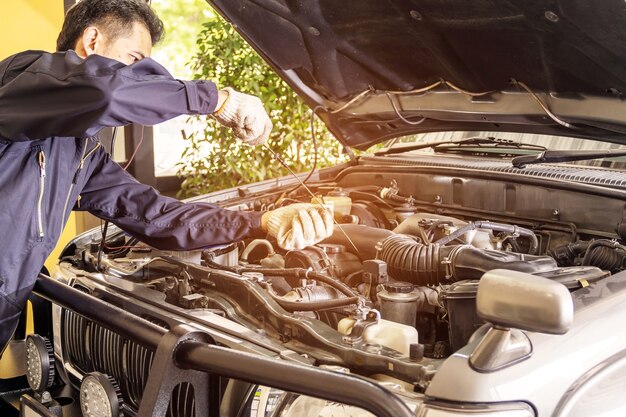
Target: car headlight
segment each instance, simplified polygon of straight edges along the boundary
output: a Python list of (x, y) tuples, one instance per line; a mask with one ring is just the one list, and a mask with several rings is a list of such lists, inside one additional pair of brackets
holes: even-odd
[(534, 409), (529, 405), (525, 403), (476, 404), (460, 403), (426, 402), (419, 407), (416, 414), (417, 417), (455, 417), (460, 416), (483, 417), (535, 417)]
[(280, 405), (282, 405), (274, 416), (281, 417), (376, 417), (371, 413), (357, 407), (312, 397), (287, 393), (283, 400), (287, 402)]
[[(410, 409), (415, 411), (416, 417), (457, 417), (461, 416), (482, 417), (535, 417), (534, 409), (530, 405), (523, 403), (479, 404), (431, 402), (422, 403), (415, 399), (400, 395)], [(259, 407), (257, 417), (269, 414), (278, 417), (374, 417), (374, 415), (360, 408), (353, 406), (306, 396), (289, 393), (281, 393), (279, 400), (274, 402), (275, 410)], [(268, 400), (268, 404), (273, 402)]]
[[(265, 401), (262, 400), (267, 392), (267, 387), (260, 387), (258, 391), (260, 403), (256, 417), (262, 417), (266, 415), (271, 415), (274, 417), (375, 417), (375, 415), (359, 407), (328, 400), (271, 389), (269, 398)], [(400, 397), (410, 410), (415, 411), (419, 406), (419, 400), (398, 390), (393, 392)], [(388, 388), (393, 389), (393, 384), (382, 383)], [(273, 393), (276, 399), (270, 398)]]
[(112, 377), (98, 372), (93, 372), (88, 374), (84, 377), (80, 387), (80, 399), (81, 409), (85, 417), (119, 417), (122, 405), (122, 397), (118, 385)]
[(26, 373), (27, 381), (32, 390), (40, 393), (49, 388), (53, 383), (55, 372), (54, 356), (51, 344), (48, 339), (33, 333), (27, 337), (25, 342), (26, 358)]

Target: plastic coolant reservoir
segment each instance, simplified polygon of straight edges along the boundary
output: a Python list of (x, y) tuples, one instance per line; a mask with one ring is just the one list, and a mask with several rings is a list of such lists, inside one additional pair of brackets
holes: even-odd
[[(393, 349), (400, 352), (406, 356), (409, 356), (410, 345), (418, 343), (418, 333), (415, 328), (402, 324), (382, 319), (378, 323), (367, 326), (363, 333), (363, 339), (366, 343), (377, 344)], [(343, 318), (338, 325), (338, 332), (348, 336), (351, 332), (356, 320), (351, 318)]]
[[(341, 218), (344, 216), (350, 215), (351, 211), (351, 207), (352, 201), (346, 192), (340, 190), (336, 190), (328, 193), (328, 195), (323, 197), (323, 203), (328, 205), (332, 205), (335, 218)], [(315, 198), (310, 201), (313, 203), (322, 203), (322, 198)]]

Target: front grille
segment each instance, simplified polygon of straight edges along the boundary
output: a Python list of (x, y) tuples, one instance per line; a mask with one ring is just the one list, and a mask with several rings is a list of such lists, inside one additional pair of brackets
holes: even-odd
[(155, 353), (135, 343), (127, 343), (125, 349), (124, 355), (125, 361), (125, 369), (127, 369), (126, 378), (125, 378), (128, 396), (132, 399), (133, 403), (139, 404), (144, 389), (148, 379), (150, 367), (151, 367), (154, 354)]
[(147, 381), (154, 355), (154, 351), (134, 342), (69, 310), (63, 310), (63, 324), (62, 328), (63, 348), (69, 363), (75, 368), (84, 374), (95, 371), (107, 374), (114, 377), (118, 383), (125, 403), (137, 409)]
[(88, 372), (89, 367), (88, 358), (84, 336), (87, 332), (87, 327), (88, 321), (83, 317), (68, 311), (66, 311), (63, 317), (63, 349), (72, 365), (76, 368), (84, 373)]
[[(115, 378), (119, 385), (125, 403), (136, 411), (139, 407), (140, 401), (148, 379), (149, 373), (154, 357), (154, 351), (124, 337), (69, 310), (64, 309), (62, 319), (62, 342), (66, 358), (71, 365), (83, 374), (95, 371), (105, 373)], [(194, 394), (193, 387), (187, 383), (181, 383), (173, 391), (166, 417), (194, 417)]]
[(89, 355), (91, 359), (93, 369), (97, 371), (102, 372), (114, 377), (118, 382), (122, 380), (122, 366), (121, 359), (124, 345), (121, 336), (101, 326), (91, 323), (88, 325), (87, 341), (87, 345), (89, 349)]
[(195, 417), (195, 411), (194, 409), (195, 405), (194, 386), (186, 382), (177, 385), (174, 389), (168, 406), (167, 415), (168, 417), (181, 416), (186, 416)]

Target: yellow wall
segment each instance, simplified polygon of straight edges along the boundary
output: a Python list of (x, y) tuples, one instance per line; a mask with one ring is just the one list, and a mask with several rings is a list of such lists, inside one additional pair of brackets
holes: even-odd
[[(62, 25), (64, 12), (64, 0), (0, 0), (0, 60), (20, 51), (32, 49), (55, 51), (56, 39)], [(0, 378), (10, 378), (24, 373), (24, 361), (8, 354), (12, 351), (8, 348), (0, 365)], [(58, 247), (45, 264), (50, 271), (54, 266), (64, 242), (76, 234), (76, 222), (74, 214), (72, 214), (59, 243)], [(32, 321), (32, 313), (28, 313), (28, 320), (27, 333), (32, 333), (33, 326)]]
[(51, 51), (55, 51), (56, 38), (63, 22), (63, 0), (0, 0), (0, 59), (4, 58), (17, 52), (28, 49), (41, 49)]
[[(54, 51), (56, 46), (56, 39), (62, 25), (64, 12), (64, 0), (0, 0), (0, 60), (17, 52), (30, 49), (38, 49), (50, 51)], [(61, 249), (67, 241), (77, 233), (77, 223), (75, 214), (72, 214), (60, 239), (59, 244), (46, 263), (49, 270), (53, 269)]]

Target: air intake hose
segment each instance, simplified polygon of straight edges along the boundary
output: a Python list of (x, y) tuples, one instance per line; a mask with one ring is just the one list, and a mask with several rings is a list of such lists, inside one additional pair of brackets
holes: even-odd
[(604, 270), (608, 270), (615, 273), (623, 269), (626, 259), (625, 252), (626, 248), (616, 242), (607, 240), (596, 240), (589, 243), (584, 257), (582, 261), (582, 265), (592, 265)]
[(381, 244), (380, 259), (387, 263), (388, 273), (396, 279), (401, 280), (406, 280), (421, 285), (436, 285), (446, 276), (445, 265), (441, 263), (442, 256), (441, 251), (449, 252), (454, 246), (446, 247), (442, 247), (438, 245), (425, 245), (417, 242), (408, 235), (396, 234), (385, 239)]
[(530, 273), (537, 273), (551, 271), (557, 269), (556, 261), (548, 256), (537, 256), (508, 252), (480, 249), (465, 245), (443, 246), (432, 244), (426, 245), (416, 242), (411, 236), (396, 234), (385, 239), (381, 245), (379, 258), (387, 263), (388, 271), (391, 276), (398, 280), (408, 281), (418, 285), (434, 285), (466, 279), (478, 279), (487, 271), (494, 269), (507, 269)]

